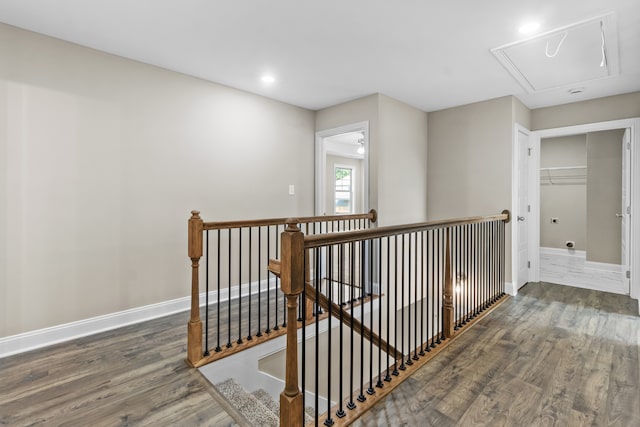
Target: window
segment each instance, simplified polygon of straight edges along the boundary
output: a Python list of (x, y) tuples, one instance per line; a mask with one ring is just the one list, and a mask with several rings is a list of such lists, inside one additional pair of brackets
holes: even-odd
[(346, 214), (353, 213), (353, 168), (335, 166), (335, 208), (334, 212), (337, 214)]

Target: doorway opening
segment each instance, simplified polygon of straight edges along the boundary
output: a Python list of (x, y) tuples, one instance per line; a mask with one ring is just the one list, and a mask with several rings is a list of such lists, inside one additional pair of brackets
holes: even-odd
[(367, 212), (369, 208), (369, 125), (368, 121), (316, 132), (316, 166), (315, 177), (316, 199), (316, 215), (335, 215)]
[[(624, 178), (621, 177), (621, 200), (614, 213), (609, 212), (615, 220), (619, 222), (620, 234), (620, 245), (617, 249), (620, 254), (620, 266), (619, 277), (623, 284), (619, 289), (598, 289), (607, 291), (627, 294), (636, 299), (640, 296), (640, 280), (632, 273), (640, 271), (640, 258), (637, 254), (640, 246), (640, 224), (637, 217), (631, 214), (640, 210), (640, 185), (634, 183), (640, 182), (640, 119), (636, 118), (536, 131), (532, 132), (529, 143), (531, 150), (531, 155), (528, 160), (531, 180), (529, 187), (528, 204), (531, 209), (528, 222), (529, 256), (529, 281), (538, 281), (546, 277), (541, 277), (541, 221), (550, 223), (545, 225), (558, 225), (560, 218), (546, 213), (541, 217), (541, 188), (545, 185), (550, 187), (549, 181), (557, 183), (562, 181), (576, 185), (589, 173), (588, 165), (575, 161), (570, 164), (554, 165), (541, 163), (541, 150), (543, 141), (550, 141), (550, 138), (566, 137), (619, 129), (626, 133), (618, 143), (623, 151), (622, 167)], [(563, 239), (563, 251), (576, 250), (577, 243), (571, 239)], [(575, 286), (590, 287), (588, 283), (564, 283)], [(597, 240), (591, 243), (599, 244)], [(574, 204), (574, 210), (578, 209)]]

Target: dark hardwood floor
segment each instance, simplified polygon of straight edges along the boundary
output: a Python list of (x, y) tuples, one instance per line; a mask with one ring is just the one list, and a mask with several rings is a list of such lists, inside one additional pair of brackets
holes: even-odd
[(532, 283), (521, 289), (518, 296), (507, 301), (469, 330), (355, 423), (359, 426), (424, 426), (640, 426), (640, 323), (636, 302), (624, 296), (543, 283)]
[[(440, 426), (640, 426), (640, 320), (635, 303), (627, 297), (543, 283), (530, 284), (475, 325), (355, 423), (361, 426), (435, 425)], [(99, 334), (0, 360), (0, 425), (19, 426), (39, 425), (50, 426), (212, 426), (247, 425), (245, 421), (196, 370), (189, 369), (184, 362), (188, 313), (174, 315)]]

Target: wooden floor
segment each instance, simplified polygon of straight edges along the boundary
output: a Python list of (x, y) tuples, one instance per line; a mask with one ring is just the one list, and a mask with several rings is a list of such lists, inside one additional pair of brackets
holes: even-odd
[(525, 286), (517, 296), (507, 301), (473, 327), (358, 420), (357, 426), (413, 426), (640, 426), (640, 322), (635, 301), (623, 296), (555, 285), (535, 283)]
[[(547, 284), (530, 284), (470, 329), (357, 422), (361, 426), (435, 425), (440, 426), (581, 426), (592, 425), (640, 426), (640, 323), (635, 302), (622, 296)], [(229, 411), (228, 404), (197, 371), (187, 368), (184, 362), (187, 312), (166, 317), (0, 360), (0, 425), (21, 426), (33, 425), (106, 426), (213, 426), (246, 425), (246, 421)]]
[(0, 426), (41, 426), (217, 426), (244, 425), (242, 419), (235, 421), (225, 410), (225, 402), (200, 374), (185, 365), (188, 312), (174, 315), (83, 338), (44, 349), (0, 359)]

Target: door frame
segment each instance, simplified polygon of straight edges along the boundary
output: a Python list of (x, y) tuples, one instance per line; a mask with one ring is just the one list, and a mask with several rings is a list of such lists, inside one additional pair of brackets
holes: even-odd
[(327, 151), (324, 143), (324, 139), (329, 137), (351, 132), (363, 132), (364, 138), (364, 146), (365, 150), (363, 162), (363, 177), (364, 183), (363, 212), (368, 212), (370, 208), (369, 203), (369, 161), (370, 157), (369, 130), (369, 121), (364, 121), (315, 132), (315, 214), (319, 216), (324, 215), (326, 211), (325, 200), (326, 200), (325, 193), (326, 159)]
[[(523, 133), (529, 138), (528, 146), (531, 147), (531, 131), (519, 123), (515, 123), (513, 130), (512, 161), (512, 204), (511, 202), (512, 232), (511, 263), (512, 269), (512, 278), (511, 283), (505, 283), (505, 291), (511, 295), (517, 296), (519, 279), (518, 274), (519, 259), (518, 250), (520, 237), (517, 231), (517, 218), (520, 214), (518, 204), (519, 196), (518, 179), (520, 175), (520, 166), (518, 154), (518, 134)], [(527, 225), (528, 251), (531, 252), (531, 243), (532, 231), (531, 222), (536, 221), (534, 209), (527, 213)], [(532, 159), (533, 153), (531, 153), (528, 163), (528, 181), (527, 185), (528, 197), (528, 203), (531, 207), (532, 202), (531, 198), (532, 194)], [(531, 271), (530, 270), (528, 276), (529, 282), (531, 279)]]
[[(640, 281), (638, 275), (640, 271), (640, 214), (640, 186), (640, 118), (625, 119), (539, 130), (531, 132), (530, 143), (532, 149), (532, 161), (530, 165), (533, 170), (534, 182), (539, 183), (540, 147), (540, 141), (544, 138), (567, 136), (592, 132), (629, 128), (631, 144), (629, 156), (630, 164), (630, 186), (631, 198), (630, 202), (631, 212), (629, 223), (630, 229), (628, 242), (630, 263), (629, 268), (631, 272), (629, 295), (636, 300), (640, 297)], [(530, 245), (531, 270), (529, 275), (530, 281), (539, 281), (539, 265), (540, 261), (539, 242), (540, 233), (539, 214), (540, 187), (537, 185), (532, 187), (529, 195), (532, 213), (536, 212), (536, 220), (532, 220), (530, 224)]]

